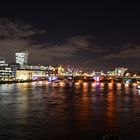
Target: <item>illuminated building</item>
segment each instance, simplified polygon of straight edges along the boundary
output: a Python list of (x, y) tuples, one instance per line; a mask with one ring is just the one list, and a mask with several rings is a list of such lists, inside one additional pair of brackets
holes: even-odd
[(63, 76), (64, 72), (64, 68), (60, 65), (58, 68), (58, 76)]
[(73, 69), (69, 68), (66, 68), (65, 71), (65, 76), (73, 76)]
[(38, 80), (44, 78), (46, 78), (46, 71), (40, 70), (33, 70), (32, 73), (32, 80)]
[(0, 81), (13, 81), (15, 77), (14, 72), (11, 67), (7, 66), (0, 66)]
[(16, 63), (20, 64), (22, 66), (23, 65), (27, 65), (28, 57), (28, 51), (17, 51), (15, 54), (16, 59)]
[(108, 71), (107, 74), (107, 76), (115, 76), (115, 71)]
[(42, 80), (47, 78), (46, 73), (46, 71), (44, 70), (37, 70), (23, 69), (17, 69), (16, 72), (16, 80), (21, 81), (36, 80)]
[(9, 65), (5, 63), (5, 59), (2, 57), (0, 57), (0, 81), (13, 81), (14, 77), (15, 79), (14, 70), (13, 72), (12, 67), (8, 66)]
[(123, 77), (125, 73), (127, 70), (127, 68), (122, 68), (124, 67), (120, 68), (116, 68), (115, 71), (115, 75), (119, 77)]
[(49, 65), (50, 66), (46, 66), (46, 76), (49, 77), (53, 77), (58, 76), (58, 72), (57, 67), (56, 67)]
[(30, 70), (16, 70), (16, 79), (19, 80), (31, 80), (32, 78), (32, 71)]

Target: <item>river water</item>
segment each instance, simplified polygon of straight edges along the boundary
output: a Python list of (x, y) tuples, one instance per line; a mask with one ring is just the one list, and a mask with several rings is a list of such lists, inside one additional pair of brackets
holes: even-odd
[(83, 84), (75, 83), (50, 83), (43, 81), (44, 82), (39, 82), (25, 83), (3, 84), (0, 85), (0, 140), (76, 140), (74, 139), (88, 140), (92, 139), (93, 140), (112, 139), (117, 137), (121, 139), (125, 139), (140, 140), (140, 91), (137, 89), (135, 84), (131, 85), (120, 83), (81, 83)]

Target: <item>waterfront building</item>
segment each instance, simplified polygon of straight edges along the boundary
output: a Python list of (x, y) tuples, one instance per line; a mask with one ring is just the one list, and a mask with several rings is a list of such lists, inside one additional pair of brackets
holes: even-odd
[(107, 76), (114, 76), (112, 77), (116, 76), (115, 71), (108, 71), (107, 74)]
[(58, 68), (50, 65), (47, 67), (46, 74), (48, 77), (53, 77), (58, 76)]
[(23, 81), (36, 80), (40, 80), (47, 79), (46, 72), (45, 70), (38, 70), (24, 69), (17, 69), (16, 72), (16, 80), (19, 81)]
[(128, 69), (123, 67), (119, 68), (116, 68), (115, 71), (115, 75), (119, 77), (123, 77), (125, 73)]
[(45, 70), (32, 70), (32, 80), (42, 80), (40, 79), (44, 80), (42, 79), (47, 79), (46, 72)]
[(12, 67), (11, 67), (7, 64), (5, 63), (5, 59), (2, 57), (0, 57), (0, 79), (1, 83), (3, 81), (13, 81), (15, 77)]
[(15, 75), (14, 72), (10, 66), (0, 66), (0, 81), (13, 81), (15, 79)]
[(65, 75), (65, 72), (63, 67), (62, 66), (61, 64), (59, 67), (58, 65), (58, 76), (60, 76), (60, 77)]
[(31, 80), (32, 78), (32, 71), (30, 70), (16, 70), (16, 80), (18, 81), (22, 81)]

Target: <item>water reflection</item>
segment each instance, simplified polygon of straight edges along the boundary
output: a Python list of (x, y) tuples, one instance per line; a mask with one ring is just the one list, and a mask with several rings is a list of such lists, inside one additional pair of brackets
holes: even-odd
[(118, 91), (119, 89), (120, 91), (122, 84), (123, 83), (116, 83)]
[(140, 90), (136, 89), (136, 85), (134, 84), (131, 85), (123, 83), (89, 83), (83, 82), (71, 83), (67, 83), (63, 81), (58, 83), (52, 83), (44, 81), (39, 82), (25, 83), (10, 84), (6, 84), (0, 85), (0, 130), (1, 128), (0, 137), (2, 139), (8, 139), (8, 137), (12, 137), (14, 139), (67, 139), (67, 138), (71, 139), (75, 138), (86, 139), (94, 139), (98, 137), (107, 134), (119, 135), (124, 136), (136, 137), (140, 138), (140, 128), (139, 130), (140, 122)]
[(89, 83), (85, 82), (83, 84), (83, 93), (87, 94), (88, 93), (88, 89)]
[(115, 102), (115, 95), (113, 91), (113, 83), (109, 83), (108, 92), (107, 97), (107, 101), (106, 116), (106, 125), (110, 127), (106, 127), (108, 128), (107, 131), (108, 135), (110, 133), (111, 134), (115, 133), (115, 129), (114, 131), (115, 127), (114, 129), (114, 124), (117, 124), (115, 123), (116, 119), (115, 118), (116, 114), (115, 109), (116, 109), (115, 104), (116, 100)]

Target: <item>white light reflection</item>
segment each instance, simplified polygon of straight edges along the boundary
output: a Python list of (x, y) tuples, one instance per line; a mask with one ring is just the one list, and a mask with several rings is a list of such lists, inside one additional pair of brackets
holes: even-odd
[(140, 90), (138, 90), (138, 94), (140, 95)]
[(50, 81), (46, 81), (46, 85), (49, 85), (51, 82)]
[(83, 93), (88, 93), (88, 83), (87, 82), (83, 82)]
[(69, 86), (71, 87), (73, 85), (72, 82), (69, 82)]
[(42, 85), (44, 83), (41, 81), (39, 81), (38, 84)]
[(113, 87), (113, 83), (111, 82), (112, 83), (108, 83), (109, 90), (110, 89), (114, 88)]
[(121, 83), (118, 83), (116, 84), (118, 89), (121, 89)]
[(129, 83), (125, 83), (125, 88), (128, 88), (129, 87)]
[(137, 86), (137, 83), (134, 83), (132, 84), (134, 88), (135, 87)]
[(86, 82), (84, 82), (83, 85), (84, 87), (88, 87), (88, 83)]
[(59, 84), (62, 88), (63, 86), (64, 88), (65, 84), (64, 82), (60, 82)]
[(75, 82), (75, 85), (78, 86), (81, 84), (79, 82)]
[(36, 82), (31, 82), (32, 85), (36, 85)]
[(96, 83), (92, 83), (91, 86), (95, 88), (96, 87)]
[(125, 92), (124, 90), (125, 94), (129, 95), (128, 94), (130, 93), (129, 89), (130, 90), (129, 88), (130, 84), (128, 83), (124, 83)]
[(100, 83), (100, 87), (103, 88), (105, 84), (106, 83)]
[(0, 87), (0, 93), (1, 95), (5, 95), (9, 94), (12, 89), (12, 86), (7, 84), (2, 84)]

